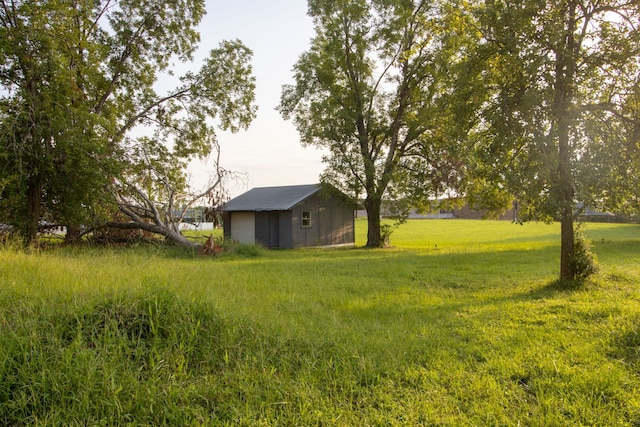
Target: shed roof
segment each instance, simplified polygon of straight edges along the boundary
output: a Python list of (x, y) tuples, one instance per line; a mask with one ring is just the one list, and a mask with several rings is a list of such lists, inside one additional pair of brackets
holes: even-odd
[(302, 185), (254, 188), (240, 195), (226, 203), (223, 209), (226, 211), (286, 211), (291, 209), (298, 204), (321, 190), (321, 184), (312, 184), (308, 185)]

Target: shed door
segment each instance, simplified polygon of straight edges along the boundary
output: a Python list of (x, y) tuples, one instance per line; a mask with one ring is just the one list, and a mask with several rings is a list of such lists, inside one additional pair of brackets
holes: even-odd
[(231, 214), (230, 235), (232, 240), (236, 240), (243, 244), (255, 245), (255, 214), (252, 212), (234, 212)]
[(268, 225), (269, 229), (268, 238), (269, 241), (268, 244), (270, 248), (277, 248), (280, 246), (279, 237), (279, 213), (269, 213), (268, 220)]

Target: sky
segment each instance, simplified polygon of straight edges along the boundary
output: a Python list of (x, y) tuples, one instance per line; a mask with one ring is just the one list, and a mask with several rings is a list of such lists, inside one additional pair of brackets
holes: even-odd
[[(306, 15), (307, 7), (306, 0), (239, 0), (235, 1), (221, 0), (206, 0), (207, 13), (199, 28), (201, 35), (200, 48), (193, 69), (199, 68), (197, 58), (205, 57), (210, 49), (215, 48), (222, 40), (239, 39), (253, 51), (253, 71), (256, 78), (256, 103), (258, 107), (257, 116), (247, 131), (242, 130), (236, 134), (219, 131), (218, 136), (221, 147), (220, 163), (224, 169), (245, 173), (247, 179), (230, 187), (231, 197), (255, 187), (317, 183), (323, 168), (321, 160), (322, 152), (314, 147), (301, 147), (298, 133), (291, 121), (285, 121), (275, 109), (279, 102), (282, 85), (294, 83), (292, 69), (299, 56), (308, 49), (313, 33), (312, 20)], [(200, 163), (193, 163), (189, 169), (192, 186), (198, 189), (205, 185), (208, 175), (207, 168)]]

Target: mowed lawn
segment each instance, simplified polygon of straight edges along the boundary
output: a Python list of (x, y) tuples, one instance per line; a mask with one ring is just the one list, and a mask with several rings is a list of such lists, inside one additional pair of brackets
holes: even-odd
[[(559, 225), (535, 223), (520, 225), (498, 221), (414, 220), (400, 226), (391, 237), (392, 248), (375, 250), (360, 248), (282, 250), (246, 249), (214, 259), (155, 245), (126, 248), (59, 248), (28, 254), (10, 248), (0, 250), (0, 425), (261, 425), (388, 426), (421, 425), (456, 426), (640, 426), (640, 225), (588, 224), (583, 229), (602, 268), (595, 278), (566, 290), (554, 282), (559, 272)], [(366, 221), (357, 220), (357, 246), (365, 243)]]

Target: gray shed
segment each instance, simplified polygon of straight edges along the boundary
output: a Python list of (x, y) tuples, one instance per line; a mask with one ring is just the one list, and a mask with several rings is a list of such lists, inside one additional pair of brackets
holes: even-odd
[(351, 245), (355, 244), (354, 211), (358, 206), (355, 202), (336, 189), (318, 184), (255, 188), (227, 202), (223, 207), (223, 223), (225, 239), (231, 239), (246, 244), (260, 244), (270, 248), (294, 248), (320, 246)]

